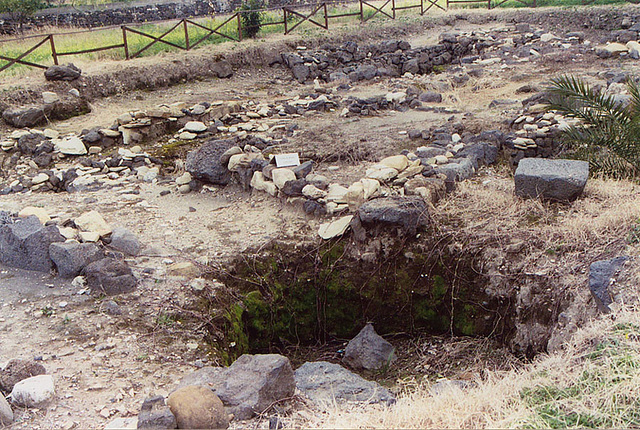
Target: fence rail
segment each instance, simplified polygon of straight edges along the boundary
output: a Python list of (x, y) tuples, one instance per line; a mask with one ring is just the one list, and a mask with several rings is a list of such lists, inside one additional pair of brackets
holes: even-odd
[[(53, 34), (42, 36), (33, 36), (5, 41), (0, 41), (0, 45), (18, 40), (43, 38), (27, 50), (14, 58), (0, 54), (0, 59), (8, 62), (0, 67), (1, 72), (17, 64), (25, 66), (45, 69), (49, 66), (24, 60), (26, 57), (37, 49), (49, 42), (53, 64), (59, 65), (59, 57), (122, 49), (126, 60), (138, 57), (154, 45), (163, 44), (182, 50), (189, 51), (215, 35), (232, 41), (241, 42), (243, 37), (242, 15), (253, 11), (248, 10), (236, 12), (220, 24), (212, 28), (189, 19), (182, 19), (160, 35), (153, 35), (131, 26), (121, 25), (123, 43), (119, 43), (87, 49), (61, 52), (57, 50), (54, 37), (73, 34), (73, 32)], [(363, 23), (376, 16), (383, 16), (396, 20), (396, 11), (418, 9), (421, 16), (434, 7), (444, 11), (454, 4), (470, 5), (474, 4), (485, 5), (488, 9), (504, 4), (507, 0), (446, 0), (446, 8), (439, 4), (437, 0), (421, 0), (413, 4), (398, 6), (395, 0), (384, 0), (381, 6), (374, 4), (372, 0), (358, 0), (359, 11), (331, 14), (327, 7), (342, 3), (323, 2), (321, 3), (264, 9), (260, 11), (282, 12), (282, 21), (260, 23), (260, 27), (283, 25), (285, 35), (289, 34), (305, 22), (329, 30), (329, 20), (355, 16)], [(146, 45), (134, 51), (128, 35), (130, 33), (150, 40)], [(178, 30), (182, 26), (184, 46), (165, 39), (172, 33)], [(189, 27), (193, 27), (207, 32), (196, 41), (190, 40)], [(515, 0), (527, 6), (537, 7), (537, 0)], [(223, 28), (233, 26), (232, 34), (224, 34)], [(159, 21), (146, 24), (155, 24), (168, 21)], [(107, 29), (102, 27), (96, 31)], [(307, 10), (306, 15), (302, 9)], [(112, 29), (117, 27), (107, 27)]]

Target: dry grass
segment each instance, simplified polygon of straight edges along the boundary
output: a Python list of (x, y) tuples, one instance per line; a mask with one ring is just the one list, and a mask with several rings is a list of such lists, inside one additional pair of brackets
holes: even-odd
[(606, 317), (593, 321), (575, 335), (573, 340), (563, 352), (540, 357), (533, 363), (521, 369), (504, 372), (486, 372), (484, 379), (477, 379), (475, 387), (463, 390), (454, 388), (437, 395), (432, 394), (428, 384), (400, 396), (396, 404), (390, 407), (378, 406), (334, 406), (321, 416), (308, 419), (303, 426), (318, 428), (561, 428), (605, 427), (610, 428), (637, 428), (640, 424), (640, 402), (637, 397), (640, 387), (640, 314), (634, 309), (621, 310), (613, 317)]
[[(617, 305), (613, 314), (588, 319), (590, 309), (581, 309), (587, 321), (555, 353), (538, 355), (532, 363), (518, 366), (510, 370), (497, 369), (474, 373), (472, 387), (463, 390), (455, 388), (434, 396), (428, 377), (416, 385), (405, 386), (395, 405), (388, 407), (377, 405), (332, 405), (323, 415), (305, 414), (303, 427), (327, 428), (627, 428), (640, 426), (640, 316), (634, 304)], [(513, 195), (513, 181), (506, 172), (486, 171), (475, 180), (459, 184), (458, 190), (437, 208), (436, 221), (440, 228), (463, 240), (472, 237), (494, 253), (498, 266), (508, 264), (508, 246), (521, 243), (522, 270), (550, 273), (558, 289), (566, 288), (588, 296), (586, 267), (593, 261), (614, 256), (637, 254), (637, 241), (629, 234), (637, 228), (640, 217), (639, 185), (629, 182), (594, 179), (590, 181), (583, 197), (570, 205), (544, 203), (537, 200), (523, 200)], [(626, 297), (637, 297), (640, 277), (635, 264), (626, 280)]]

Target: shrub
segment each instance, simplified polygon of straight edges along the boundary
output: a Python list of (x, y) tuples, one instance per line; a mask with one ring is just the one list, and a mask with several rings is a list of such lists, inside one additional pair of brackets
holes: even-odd
[(12, 20), (18, 23), (20, 32), (22, 32), (26, 19), (37, 11), (45, 7), (43, 0), (0, 0), (0, 13), (8, 13)]
[(589, 161), (592, 171), (618, 178), (637, 178), (640, 173), (640, 87), (635, 81), (628, 80), (627, 85), (630, 96), (630, 100), (622, 100), (595, 90), (578, 78), (570, 76), (564, 76), (553, 80), (548, 90), (547, 110), (555, 110), (571, 118), (578, 118), (581, 124), (570, 127), (563, 132), (563, 140), (573, 150), (576, 157)]
[(261, 10), (264, 6), (263, 0), (249, 0), (244, 2), (243, 2), (238, 11), (245, 12), (241, 14), (242, 24), (242, 34), (243, 38), (252, 38), (256, 36), (260, 29), (263, 18), (263, 13)]

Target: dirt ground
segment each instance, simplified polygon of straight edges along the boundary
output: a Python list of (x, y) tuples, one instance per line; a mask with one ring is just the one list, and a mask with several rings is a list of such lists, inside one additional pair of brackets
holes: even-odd
[[(185, 195), (176, 193), (169, 182), (136, 183), (136, 199), (126, 200), (112, 188), (80, 193), (26, 193), (0, 197), (0, 210), (17, 211), (26, 206), (43, 206), (51, 214), (66, 213), (74, 217), (88, 210), (98, 210), (112, 226), (128, 227), (143, 243), (142, 255), (128, 261), (141, 281), (136, 292), (114, 298), (123, 313), (112, 316), (105, 308), (108, 299), (89, 295), (82, 287), (56, 277), (8, 268), (0, 269), (0, 367), (12, 358), (39, 359), (56, 381), (57, 398), (44, 409), (17, 410), (14, 429), (75, 428), (101, 428), (114, 418), (136, 416), (143, 400), (150, 394), (168, 394), (180, 377), (205, 364), (221, 364), (214, 351), (204, 342), (205, 330), (193, 321), (184, 326), (171, 318), (192, 294), (187, 280), (167, 275), (166, 266), (171, 262), (191, 261), (206, 270), (206, 263), (221, 262), (247, 248), (263, 246), (275, 238), (298, 237), (314, 240), (320, 219), (309, 218), (300, 208), (262, 193), (247, 193), (234, 184), (223, 188), (208, 187)], [(336, 111), (298, 118), (299, 132), (289, 140), (288, 147), (321, 161), (316, 171), (346, 185), (360, 177), (368, 164), (406, 148), (416, 148), (403, 132), (415, 128), (424, 129), (456, 120), (475, 130), (502, 128), (517, 114), (517, 109), (488, 108), (493, 99), (525, 99), (529, 94), (516, 94), (516, 89), (528, 84), (540, 88), (552, 77), (564, 72), (592, 76), (607, 70), (638, 72), (638, 60), (602, 60), (594, 56), (568, 58), (561, 51), (527, 63), (484, 65), (484, 74), (459, 87), (444, 91), (443, 113), (410, 110), (406, 112), (387, 111), (372, 117), (341, 118)], [(154, 91), (135, 91), (90, 101), (92, 111), (87, 115), (48, 125), (66, 133), (109, 124), (123, 112), (148, 108), (162, 103), (231, 100), (262, 102), (287, 99), (312, 91), (312, 85), (299, 85), (284, 68), (239, 69), (230, 80), (210, 79), (186, 83)], [(405, 38), (414, 46), (434, 43), (444, 30), (479, 31), (514, 28), (508, 10), (503, 21), (481, 23), (452, 19), (450, 26), (419, 27)], [(451, 82), (448, 73), (433, 76), (380, 79), (355, 85), (345, 95), (361, 96), (383, 94), (401, 86), (414, 85), (425, 87)], [(479, 372), (488, 362), (460, 353), (457, 366), (438, 360), (433, 361), (430, 375), (460, 376), (461, 372)], [(456, 339), (443, 339), (443, 351), (494, 349), (484, 341), (481, 346)], [(124, 65), (116, 62), (82, 66), (88, 75), (103, 73)], [(169, 54), (135, 63), (138, 68), (155, 61), (170, 62), (186, 54)], [(419, 366), (410, 357), (418, 348), (407, 348), (403, 359), (407, 370)], [(192, 55), (206, 55), (216, 49), (208, 47)], [(263, 428), (269, 422), (257, 420), (249, 425)], [(4, 85), (25, 85), (22, 77)], [(44, 78), (33, 78), (33, 86), (43, 85)], [(161, 190), (174, 191), (161, 197)], [(596, 44), (601, 33), (594, 33)], [(249, 424), (233, 423), (238, 428)], [(153, 142), (145, 150), (154, 150)]]

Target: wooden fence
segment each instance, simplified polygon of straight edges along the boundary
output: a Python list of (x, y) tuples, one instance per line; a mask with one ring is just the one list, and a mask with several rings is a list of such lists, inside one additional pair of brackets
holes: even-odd
[[(44, 36), (37, 36), (1, 41), (0, 44), (32, 38), (38, 42), (16, 58), (0, 55), (0, 60), (8, 61), (0, 68), (1, 72), (16, 64), (44, 69), (49, 66), (24, 60), (28, 55), (48, 42), (50, 47), (53, 64), (58, 65), (60, 57), (112, 50), (123, 50), (125, 59), (136, 58), (156, 44), (164, 44), (182, 50), (191, 50), (214, 35), (238, 42), (243, 40), (243, 15), (255, 11), (238, 11), (218, 25), (212, 28), (189, 19), (182, 19), (159, 36), (153, 35), (130, 26), (120, 26), (122, 33), (122, 43), (80, 50), (61, 52), (56, 49), (55, 37), (74, 33), (51, 34)], [(275, 22), (266, 22), (259, 25), (263, 27), (280, 25), (284, 27), (284, 35), (289, 34), (301, 25), (306, 22), (324, 29), (329, 29), (330, 20), (353, 16), (357, 16), (363, 23), (378, 15), (396, 19), (397, 11), (412, 9), (417, 9), (422, 16), (433, 7), (445, 10), (454, 4), (473, 4), (484, 5), (488, 8), (499, 6), (509, 0), (446, 0), (446, 7), (439, 5), (437, 0), (421, 0), (414, 4), (398, 6), (395, 0), (383, 0), (382, 6), (377, 6), (370, 0), (358, 0), (360, 11), (330, 14), (328, 6), (345, 3), (324, 3), (296, 6), (297, 10), (290, 6), (274, 9), (263, 9), (259, 12), (281, 12), (282, 19)], [(131, 43), (127, 42), (129, 33), (151, 39), (147, 44), (133, 52)], [(165, 39), (172, 33), (182, 26), (184, 46)], [(189, 29), (194, 27), (206, 33), (197, 40), (190, 40)], [(536, 0), (515, 0), (527, 6), (536, 7)], [(105, 30), (113, 27), (105, 27), (93, 31)]]

